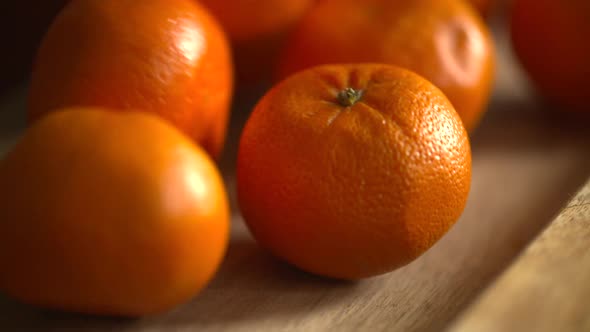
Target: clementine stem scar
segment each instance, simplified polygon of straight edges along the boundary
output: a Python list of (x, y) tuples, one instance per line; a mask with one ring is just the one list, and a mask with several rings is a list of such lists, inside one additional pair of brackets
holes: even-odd
[(337, 97), (339, 104), (340, 104), (345, 107), (349, 107), (352, 106), (362, 98), (363, 91), (361, 90), (357, 90), (349, 87), (342, 90), (338, 93)]

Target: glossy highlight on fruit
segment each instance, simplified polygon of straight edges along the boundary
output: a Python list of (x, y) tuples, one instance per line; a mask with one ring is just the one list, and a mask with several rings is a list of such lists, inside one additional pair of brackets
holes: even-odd
[(116, 113), (111, 110), (89, 108), (79, 109), (73, 108), (52, 112), (32, 125), (17, 144), (0, 163), (0, 290), (18, 301), (45, 308), (99, 315), (139, 316), (164, 312), (188, 301), (205, 287), (216, 271), (225, 253), (229, 235), (229, 206), (221, 176), (207, 153), (159, 117), (143, 112)]
[(468, 4), (462, 0), (402, 0), (398, 1), (380, 0), (322, 0), (306, 14), (286, 43), (277, 71), (277, 77), (281, 79), (300, 70), (322, 64), (340, 64), (366, 62), (393, 64), (413, 71), (424, 77), (441, 89), (453, 104), (468, 131), (473, 131), (486, 111), (494, 81), (495, 57), (492, 37), (479, 14)]
[(459, 218), (465, 206), (471, 184), (471, 153), (467, 133), (452, 105), (439, 89), (417, 74), (394, 66), (379, 64), (355, 64), (351, 65), (325, 65), (298, 72), (272, 88), (259, 102), (247, 122), (240, 140), (237, 169), (237, 185), (239, 205), (246, 223), (257, 241), (276, 256), (308, 272), (333, 278), (356, 279), (374, 276), (394, 270), (417, 258), (441, 238)]
[(28, 117), (31, 122), (53, 110), (73, 106), (85, 106), (104, 107), (120, 111), (135, 109), (157, 114), (177, 127), (205, 148), (213, 157), (218, 157), (224, 144), (233, 86), (232, 60), (226, 37), (216, 21), (196, 0), (72, 0), (54, 21), (39, 49), (34, 66), (28, 100)]

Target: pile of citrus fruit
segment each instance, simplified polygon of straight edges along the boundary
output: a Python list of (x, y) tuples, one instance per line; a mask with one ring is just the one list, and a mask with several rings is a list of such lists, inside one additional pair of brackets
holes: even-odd
[[(136, 316), (165, 312), (195, 297), (215, 275), (229, 243), (230, 213), (226, 190), (217, 163), (223, 151), (234, 90), (269, 81), (273, 84), (253, 110), (240, 137), (236, 170), (239, 208), (255, 240), (272, 254), (308, 272), (333, 278), (354, 280), (387, 273), (416, 259), (443, 237), (463, 212), (471, 185), (471, 153), (469, 136), (478, 126), (489, 104), (496, 66), (494, 43), (485, 21), (494, 1), (432, 0), (71, 0), (55, 19), (38, 50), (30, 82), (27, 111), (29, 126), (15, 146), (0, 162), (0, 290), (18, 300), (35, 306), (101, 315)], [(584, 31), (590, 31), (590, 7), (585, 1), (515, 0), (512, 27), (515, 49), (529, 73), (549, 99), (574, 108), (586, 108), (589, 44), (584, 42)], [(556, 66), (546, 66), (540, 54), (546, 52), (559, 59)], [(546, 40), (557, 47), (546, 49)]]

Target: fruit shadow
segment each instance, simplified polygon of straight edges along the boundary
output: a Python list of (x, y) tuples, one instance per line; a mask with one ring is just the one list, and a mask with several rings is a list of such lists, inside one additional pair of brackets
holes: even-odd
[[(447, 236), (429, 252), (419, 264), (425, 266), (449, 256), (461, 256), (463, 252), (478, 250), (477, 254), (466, 256), (460, 264), (462, 271), (472, 271), (468, 277), (456, 272), (460, 284), (451, 287), (455, 290), (452, 310), (435, 313), (430, 320), (421, 321), (412, 331), (442, 331), (514, 262), (522, 251), (542, 232), (590, 176), (590, 131), (587, 126), (590, 119), (585, 115), (565, 112), (538, 99), (532, 100), (505, 99), (497, 98), (480, 126), (471, 137), (474, 167), (474, 181), (470, 199), (463, 217)], [(482, 220), (482, 211), (489, 211), (496, 207), (504, 211), (502, 219), (491, 222)], [(429, 300), (436, 306), (449, 306), (448, 297), (434, 297)], [(560, 161), (548, 166), (530, 166), (537, 161), (541, 163), (550, 160), (549, 156), (553, 156)], [(547, 170), (552, 168), (560, 175), (545, 178)], [(526, 184), (538, 186), (539, 190), (514, 187)], [(518, 196), (513, 194), (504, 198), (504, 191), (513, 191), (524, 193)], [(492, 173), (497, 171), (497, 176), (481, 176), (479, 172)], [(503, 188), (502, 192), (490, 192), (490, 188)], [(520, 175), (530, 178), (524, 182), (517, 179)], [(538, 174), (523, 174), (531, 170)], [(499, 168), (491, 170), (490, 165)], [(533, 178), (541, 183), (533, 183)], [(503, 214), (494, 213), (495, 217)]]
[[(360, 283), (328, 279), (308, 274), (276, 259), (259, 247), (243, 228), (234, 233), (224, 261), (215, 277), (204, 291), (199, 294), (190, 302), (164, 314), (134, 319), (130, 318), (102, 317), (39, 309), (22, 304), (0, 295), (0, 326), (7, 331), (33, 330), (38, 331), (121, 331), (129, 329), (136, 331), (195, 327), (201, 329), (238, 324), (242, 324), (246, 321), (259, 321), (269, 317), (283, 317), (287, 320), (291, 317), (326, 306), (340, 306), (356, 287)], [(324, 301), (318, 300), (318, 294), (325, 294)], [(311, 292), (316, 296), (310, 297)]]
[(17, 138), (22, 132), (26, 125), (25, 102), (26, 104), (26, 89), (19, 87), (5, 93), (5, 95), (0, 95), (0, 101), (2, 101), (0, 108), (0, 143), (0, 154), (2, 154), (10, 148), (11, 144), (15, 142)]
[[(479, 203), (469, 205), (463, 218), (449, 234), (430, 251), (407, 268), (387, 277), (402, 281), (406, 275), (424, 276), (416, 280), (428, 279), (427, 273), (450, 257), (464, 257), (461, 261), (441, 268), (439, 277), (448, 280), (450, 295), (445, 292), (430, 293), (427, 298), (414, 297), (411, 302), (421, 302), (427, 307), (423, 315), (430, 317), (404, 326), (406, 331), (440, 331), (477, 297), (480, 292), (495, 279), (553, 218), (590, 174), (590, 132), (586, 126), (588, 122), (584, 117), (558, 111), (553, 107), (533, 101), (496, 98), (481, 125), (472, 136), (475, 181), (471, 199)], [(232, 239), (225, 260), (215, 278), (207, 288), (189, 303), (167, 314), (139, 319), (103, 318), (38, 310), (0, 296), (0, 325), (4, 331), (121, 331), (125, 330), (146, 331), (189, 328), (202, 329), (231, 329), (232, 327), (263, 326), (266, 321), (276, 321), (277, 317), (291, 327), (311, 312), (333, 311), (346, 312), (346, 305), (365, 289), (366, 283), (339, 282), (309, 275), (275, 259), (257, 245), (248, 233), (239, 215), (235, 195), (234, 171), (238, 137), (248, 112), (234, 113), (225, 156), (221, 162), (227, 182), (234, 215)], [(521, 161), (527, 164), (532, 158), (520, 158), (524, 154), (537, 154), (540, 162), (548, 159), (543, 154), (559, 152), (556, 157), (570, 157), (576, 160), (556, 170), (566, 174), (549, 190), (540, 190), (523, 199), (536, 209), (522, 211), (517, 209), (506, 211), (506, 220), (481, 224), (481, 204), (505, 207), (499, 192), (486, 200), (480, 198), (489, 196), (487, 183), (481, 183), (479, 174), (490, 159), (511, 160), (509, 164), (501, 167), (513, 167)], [(400, 303), (406, 292), (396, 290), (404, 285), (413, 289), (421, 288), (421, 283), (388, 282), (389, 292), (395, 292)], [(503, 179), (501, 174), (508, 170), (499, 170), (499, 176), (492, 181), (506, 181), (507, 191), (511, 185), (510, 180)], [(396, 324), (405, 325), (404, 317), (399, 316)], [(476, 254), (465, 256), (465, 252), (475, 250)], [(564, 147), (572, 148), (570, 152), (563, 154)], [(493, 165), (503, 165), (507, 162), (492, 162)]]
[(80, 331), (88, 332), (95, 331), (109, 331), (134, 323), (132, 319), (112, 317), (98, 317), (86, 315), (41, 309), (23, 304), (15, 301), (8, 297), (0, 294), (0, 321), (0, 330), (5, 331)]
[(575, 147), (582, 145), (589, 147), (587, 153), (590, 159), (590, 130), (587, 125), (590, 121), (590, 112), (576, 112), (564, 110), (543, 100), (541, 96), (533, 95), (535, 98), (522, 99), (518, 98), (510, 99), (498, 97), (493, 100), (488, 111), (480, 125), (471, 135), (472, 150), (475, 157), (492, 153), (518, 154), (523, 152), (530, 153), (545, 151), (550, 151), (556, 147), (569, 146)]
[(265, 320), (290, 322), (296, 323), (297, 318), (310, 312), (342, 307), (360, 283), (356, 282), (340, 281), (311, 275), (293, 267), (275, 258), (259, 247), (245, 231), (234, 232), (225, 260), (216, 276), (207, 289), (187, 305), (163, 317), (142, 322), (145, 326), (167, 328), (179, 328), (192, 326), (205, 329), (221, 326), (230, 331), (232, 326), (260, 326)]

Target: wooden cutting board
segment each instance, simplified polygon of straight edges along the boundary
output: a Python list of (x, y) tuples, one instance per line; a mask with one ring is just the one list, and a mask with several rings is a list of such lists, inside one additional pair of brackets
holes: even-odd
[(590, 180), (549, 226), (523, 253), (515, 262), (481, 297), (449, 331), (458, 332), (479, 331), (483, 332), (504, 331), (533, 331), (540, 332), (563, 331), (590, 331)]
[[(168, 314), (136, 320), (115, 320), (43, 311), (22, 305), (0, 295), (0, 330), (95, 331), (401, 331), (439, 331), (449, 328), (454, 331), (539, 331), (548, 326), (554, 331), (588, 331), (588, 320), (579, 314), (588, 309), (590, 267), (589, 260), (588, 189), (562, 210), (590, 175), (590, 130), (587, 122), (566, 118), (559, 112), (545, 109), (533, 95), (511, 54), (504, 31), (497, 31), (499, 62), (497, 86), (489, 112), (473, 137), (473, 182), (469, 201), (463, 216), (453, 229), (433, 248), (413, 263), (389, 274), (355, 283), (336, 282), (308, 275), (275, 260), (257, 246), (244, 226), (235, 199), (234, 177), (235, 149), (239, 133), (253, 100), (242, 96), (234, 112), (232, 129), (222, 167), (232, 200), (233, 226), (231, 242), (225, 262), (210, 286), (190, 303)], [(23, 89), (4, 98), (0, 115), (0, 148), (5, 151), (23, 128), (24, 93)], [(533, 241), (560, 211), (564, 212), (538, 240)], [(557, 309), (561, 310), (552, 325), (542, 324), (549, 322)], [(519, 256), (532, 240), (533, 245)]]

